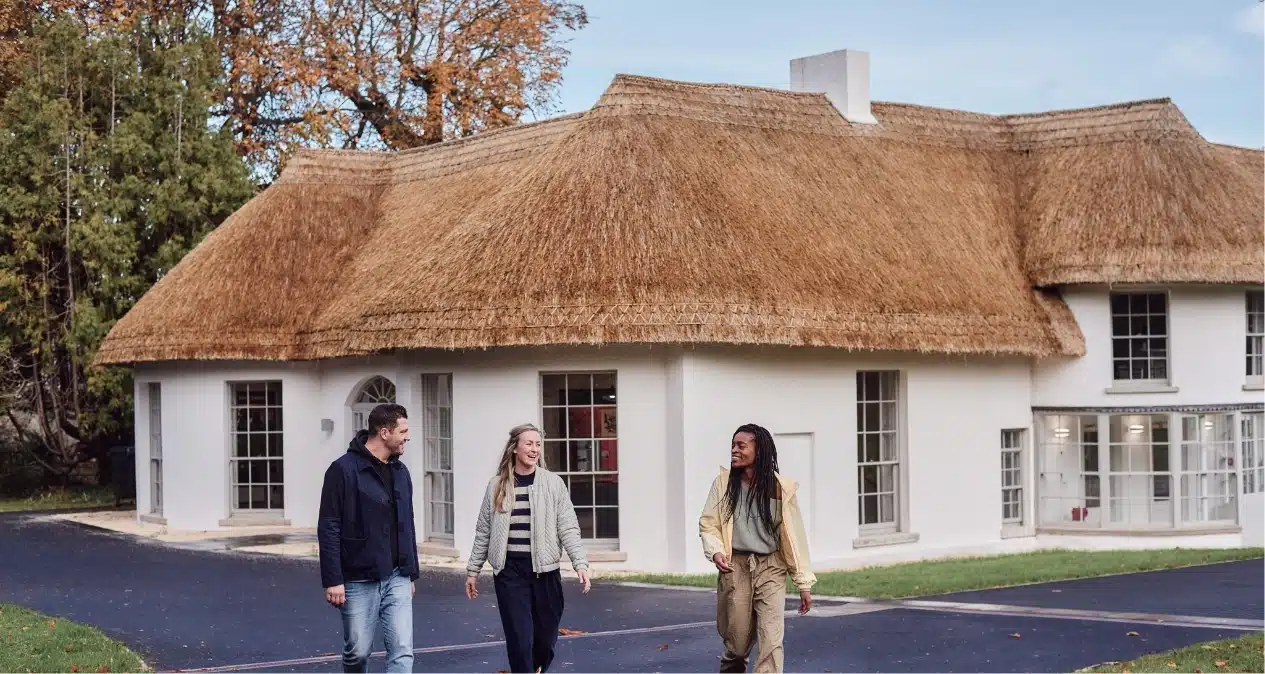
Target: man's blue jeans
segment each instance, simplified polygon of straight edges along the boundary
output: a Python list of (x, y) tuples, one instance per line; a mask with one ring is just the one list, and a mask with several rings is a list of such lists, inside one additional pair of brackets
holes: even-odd
[(381, 624), (386, 648), (387, 672), (411, 672), (413, 663), (413, 628), (411, 580), (397, 568), (390, 577), (381, 581), (345, 582), (345, 602), (341, 608), (345, 645), (342, 656), (344, 672), (366, 672), (377, 625)]

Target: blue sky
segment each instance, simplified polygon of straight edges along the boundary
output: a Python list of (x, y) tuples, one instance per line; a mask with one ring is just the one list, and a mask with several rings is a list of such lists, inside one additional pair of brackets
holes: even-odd
[(989, 113), (1015, 113), (1088, 106), (1156, 97), (1171, 97), (1201, 134), (1212, 141), (1259, 148), (1265, 143), (1265, 4), (1254, 0), (864, 0), (579, 0), (589, 12), (590, 24), (568, 42), (572, 53), (560, 94), (560, 113), (590, 108), (617, 72), (695, 81), (788, 87), (790, 59), (843, 48), (867, 50), (871, 58), (871, 96), (876, 100), (905, 102)]

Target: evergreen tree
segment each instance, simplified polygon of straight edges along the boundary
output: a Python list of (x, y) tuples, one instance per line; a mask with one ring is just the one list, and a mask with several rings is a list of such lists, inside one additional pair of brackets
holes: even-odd
[(20, 78), (6, 96), (0, 118), (0, 410), (48, 472), (64, 477), (87, 458), (104, 459), (107, 447), (132, 435), (132, 383), (126, 369), (87, 367), (106, 333), (142, 294), (208, 233), (251, 196), (254, 188), (228, 134), (208, 130), (209, 93), (217, 87), (218, 58), (209, 40), (186, 26), (148, 18), (130, 23), (125, 31), (87, 34), (82, 24), (66, 18), (40, 24), (28, 47)]

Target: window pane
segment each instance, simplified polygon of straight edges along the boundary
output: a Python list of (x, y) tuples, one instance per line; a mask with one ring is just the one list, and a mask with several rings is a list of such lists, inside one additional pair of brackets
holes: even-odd
[(609, 438), (617, 437), (617, 421), (616, 408), (612, 407), (599, 407), (595, 408), (594, 433), (596, 437)]
[(1130, 334), (1134, 336), (1144, 336), (1149, 334), (1147, 317), (1134, 315), (1130, 319)]
[(561, 439), (566, 438), (566, 427), (563, 421), (565, 412), (564, 408), (547, 408), (543, 410), (543, 420), (545, 437)]
[(568, 408), (567, 411), (568, 420), (567, 429), (568, 433), (566, 437), (573, 438), (590, 438), (594, 437), (592, 421), (593, 413), (593, 408), (588, 407)]
[(282, 408), (268, 408), (266, 414), (266, 429), (272, 431), (278, 431), (283, 429), (282, 422)]
[(880, 510), (879, 517), (881, 522), (888, 523), (895, 522), (895, 496), (890, 494), (879, 495), (879, 502)]
[(544, 405), (561, 405), (565, 403), (566, 381), (565, 375), (542, 375), (542, 399)]
[(894, 492), (895, 488), (894, 482), (895, 466), (879, 466), (879, 490), (882, 492)]
[(880, 404), (865, 404), (865, 426), (867, 430), (882, 430), (880, 414)]
[(1129, 310), (1131, 314), (1141, 314), (1147, 312), (1147, 298), (1145, 294), (1129, 294)]
[(600, 475), (595, 478), (595, 503), (600, 506), (617, 506), (619, 502), (618, 499), (618, 475)]
[(1162, 313), (1166, 312), (1166, 295), (1163, 293), (1152, 293), (1147, 295), (1149, 305), (1148, 309), (1150, 313)]
[(591, 375), (584, 374), (580, 375), (573, 374), (567, 376), (567, 405), (588, 405), (592, 403), (592, 396), (591, 392), (592, 380)]
[(262, 457), (267, 455), (267, 436), (262, 433), (252, 433), (248, 435), (249, 441), (249, 455), (252, 457)]
[(570, 494), (573, 505), (577, 506), (590, 506), (594, 504), (594, 480), (593, 476), (582, 476), (572, 475), (567, 478), (570, 486)]
[(1129, 334), (1129, 321), (1127, 315), (1117, 315), (1112, 317), (1112, 334), (1116, 337), (1122, 337)]
[(576, 511), (577, 518), (579, 522), (582, 538), (594, 538), (594, 512), (592, 508), (577, 508)]
[(594, 398), (594, 404), (610, 405), (616, 403), (616, 375), (613, 373), (601, 373), (592, 375)]
[(278, 457), (283, 456), (283, 434), (279, 433), (270, 433), (268, 437), (269, 456)]
[(886, 401), (896, 400), (896, 386), (897, 378), (893, 372), (884, 372), (880, 374), (880, 399)]
[(600, 440), (599, 470), (604, 471), (616, 471), (618, 468), (618, 440)]
[(1124, 294), (1114, 293), (1110, 295), (1110, 303), (1112, 313), (1120, 314), (1128, 312), (1129, 306), (1128, 296)]
[(588, 440), (584, 441), (573, 441), (568, 442), (569, 450), (569, 471), (587, 472), (595, 470), (593, 459), (593, 442)]
[(267, 385), (267, 404), (271, 406), (278, 406), (282, 405), (282, 388), (280, 382), (269, 382)]
[(1113, 339), (1112, 343), (1113, 351), (1113, 358), (1128, 358), (1130, 355), (1130, 344), (1129, 340), (1123, 339)]
[(898, 459), (897, 453), (896, 436), (893, 432), (884, 432), (884, 434), (878, 436), (879, 444), (879, 451), (878, 460), (881, 462), (893, 462)]
[(238, 409), (234, 411), (235, 422), (234, 427), (234, 431), (243, 433), (249, 431), (249, 412), (245, 409)]
[(549, 470), (560, 472), (564, 472), (568, 471), (566, 460), (566, 441), (554, 441), (546, 440), (544, 443), (544, 455), (546, 464)]
[(1166, 316), (1162, 315), (1151, 315), (1149, 318), (1149, 333), (1152, 335), (1167, 335)]
[(875, 524), (879, 522), (878, 503), (878, 495), (863, 495), (860, 499), (862, 503), (861, 512), (861, 524)]
[(596, 538), (604, 539), (619, 538), (619, 521), (618, 510), (614, 508), (596, 508)]

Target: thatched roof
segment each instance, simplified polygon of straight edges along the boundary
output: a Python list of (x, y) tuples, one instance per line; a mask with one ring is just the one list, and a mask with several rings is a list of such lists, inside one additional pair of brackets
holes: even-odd
[(1262, 154), (1207, 144), (1168, 100), (1041, 115), (993, 116), (899, 104), (874, 104), (878, 125), (851, 125), (819, 94), (619, 76), (589, 112), (395, 154), (312, 150), (296, 157), (274, 184), (231, 217), (142, 298), (111, 332), (97, 356), (100, 363), (195, 359), (315, 359), (409, 348), (473, 348), (520, 345), (646, 343), (778, 344), (959, 354), (1080, 355), (1085, 347), (1079, 329), (1052, 285), (1071, 282), (1172, 281), (1259, 282), (1262, 278)]

